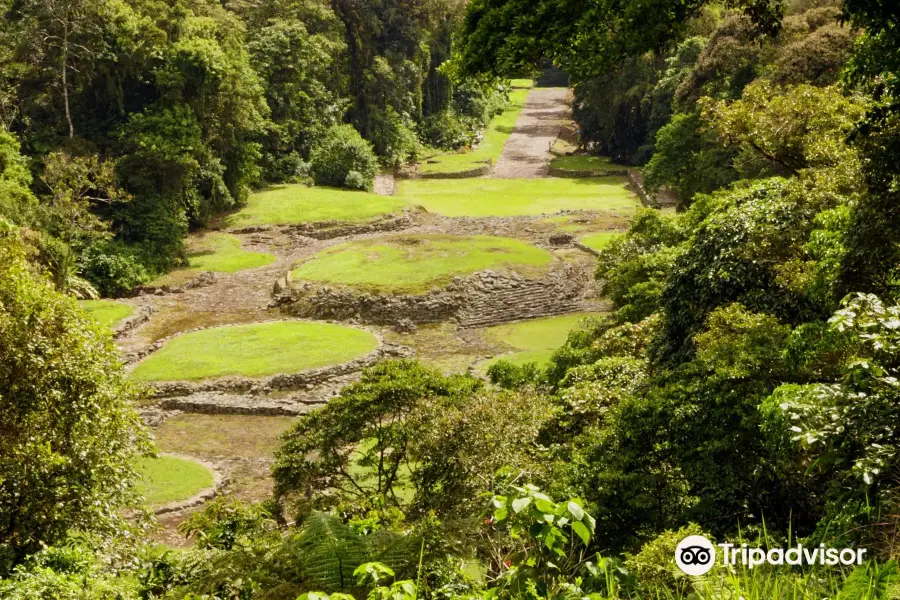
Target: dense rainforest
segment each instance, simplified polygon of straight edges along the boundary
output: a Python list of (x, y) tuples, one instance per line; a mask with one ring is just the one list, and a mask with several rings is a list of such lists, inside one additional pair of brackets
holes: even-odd
[(61, 289), (119, 295), (184, 261), (184, 235), (246, 202), (249, 190), (273, 183), (308, 180), (366, 190), (378, 168), (413, 162), (425, 147), (456, 148), (475, 144), (488, 119), (504, 105), (505, 97), (502, 87), (449, 76), (438, 70), (451, 52), (451, 36), (461, 19), (465, 4), (452, 0), (366, 2), (196, 3), (89, 2), (5, 2), (0, 11), (0, 150), (1, 211), (11, 222), (37, 232), (30, 241)]
[[(900, 597), (900, 483), (900, 8), (888, 0), (556, 0), (211, 2), (91, 0), (14, 0), (4, 5), (0, 49), (0, 597), (15, 599), (391, 599), (874, 599)], [(599, 251), (596, 277), (614, 310), (569, 335), (547, 364), (496, 362), (483, 377), (444, 373), (411, 359), (380, 362), (285, 432), (272, 469), (275, 493), (263, 503), (218, 498), (179, 526), (197, 541), (191, 550), (173, 551), (145, 542), (151, 520), (133, 487), (135, 458), (153, 450), (132, 406), (144, 393), (124, 376), (111, 337), (76, 308), (73, 293), (119, 294), (182, 261), (185, 232), (244, 202), (250, 188), (289, 180), (367, 189), (377, 171), (416, 161), (426, 147), (469, 147), (505, 101), (505, 80), (533, 73), (548, 61), (569, 73), (581, 149), (639, 170), (648, 191), (676, 198), (677, 210), (640, 209), (624, 234)], [(687, 577), (673, 566), (675, 547), (688, 534), (767, 548), (806, 547), (866, 548), (869, 560), (860, 566), (715, 568), (703, 577)]]

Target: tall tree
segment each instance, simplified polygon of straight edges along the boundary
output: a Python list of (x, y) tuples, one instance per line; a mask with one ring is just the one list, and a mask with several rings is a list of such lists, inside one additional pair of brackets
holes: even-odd
[(110, 334), (79, 309), (74, 300), (57, 292), (43, 276), (31, 272), (16, 229), (0, 219), (0, 578), (41, 547), (61, 542), (69, 532), (80, 531), (109, 537), (125, 528), (121, 510), (133, 498), (134, 460), (146, 450), (146, 436), (133, 405), (138, 393), (127, 381)]

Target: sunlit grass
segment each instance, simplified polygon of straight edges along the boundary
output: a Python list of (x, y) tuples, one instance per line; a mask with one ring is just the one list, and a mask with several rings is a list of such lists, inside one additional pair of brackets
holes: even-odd
[(282, 225), (333, 221), (344, 222), (356, 222), (369, 220), (377, 217), (400, 212), (406, 207), (405, 203), (395, 198), (365, 192), (326, 187), (310, 187), (300, 184), (287, 184), (272, 187), (266, 190), (252, 194), (246, 207), (226, 219), (227, 227), (234, 228), (262, 225)]
[(213, 473), (203, 465), (194, 461), (182, 458), (167, 456), (161, 456), (157, 458), (144, 458), (139, 461), (138, 470), (141, 477), (137, 485), (137, 489), (146, 499), (149, 504), (156, 505), (188, 499), (213, 485)]
[(598, 251), (603, 249), (607, 246), (614, 240), (623, 234), (619, 232), (599, 232), (583, 237), (579, 240), (581, 244)]
[(530, 89), (514, 89), (510, 94), (510, 102), (508, 107), (501, 113), (493, 118), (486, 129), (482, 140), (474, 150), (462, 153), (452, 152), (438, 155), (419, 165), (419, 173), (444, 173), (466, 171), (483, 166), (485, 160), (490, 159), (495, 165), (498, 160), (505, 144), (513, 130), (526, 101)]
[(152, 354), (138, 365), (130, 376), (137, 382), (197, 380), (233, 375), (257, 377), (286, 373), (295, 373), (303, 370), (344, 363), (365, 355), (374, 350), (378, 343), (374, 335), (364, 330), (327, 323), (300, 321), (278, 322), (222, 327), (189, 333), (173, 338), (160, 350)]
[(398, 182), (397, 195), (408, 202), (422, 206), (430, 212), (452, 217), (471, 216), (476, 217), (554, 214), (566, 210), (585, 210), (615, 213), (623, 217), (630, 217), (638, 207), (637, 197), (626, 187), (627, 178), (623, 177), (603, 177), (599, 178), (581, 178), (501, 179), (479, 178), (455, 180), (451, 182), (444, 180), (409, 180)]
[(241, 247), (241, 240), (235, 236), (223, 233), (208, 233), (204, 235), (188, 238), (187, 245), (188, 268), (174, 270), (150, 283), (155, 286), (170, 285), (180, 285), (191, 279), (201, 272), (231, 273), (243, 270), (261, 267), (275, 262), (276, 257), (270, 254), (245, 250)]
[(602, 170), (621, 170), (627, 168), (622, 166), (614, 164), (608, 157), (574, 155), (576, 156), (563, 156), (552, 159), (551, 163), (551, 167), (577, 171)]
[(536, 319), (491, 327), (485, 330), (484, 335), (492, 340), (509, 346), (519, 351), (494, 358), (486, 364), (484, 368), (502, 359), (515, 364), (524, 364), (530, 362), (541, 364), (548, 362), (554, 351), (564, 344), (570, 331), (578, 327), (584, 318), (598, 316), (602, 313), (574, 313), (565, 315)]
[(83, 309), (94, 319), (102, 325), (113, 328), (125, 319), (135, 314), (134, 308), (126, 304), (109, 300), (85, 300), (79, 302), (79, 306)]
[(522, 274), (543, 274), (553, 257), (546, 251), (514, 239), (490, 236), (460, 236), (432, 234), (428, 235), (401, 235), (349, 242), (322, 251), (297, 267), (291, 274), (296, 279), (353, 286), (381, 291), (416, 293), (427, 291), (431, 287), (449, 283), (453, 276), (471, 274), (488, 268), (517, 270)]

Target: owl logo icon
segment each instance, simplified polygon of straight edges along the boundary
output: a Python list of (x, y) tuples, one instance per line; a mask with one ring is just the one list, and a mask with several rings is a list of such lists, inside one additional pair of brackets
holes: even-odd
[(685, 573), (689, 575), (703, 575), (710, 571), (715, 563), (715, 548), (712, 543), (707, 538), (697, 535), (693, 535), (685, 538), (677, 545), (675, 552), (675, 560), (678, 567)]

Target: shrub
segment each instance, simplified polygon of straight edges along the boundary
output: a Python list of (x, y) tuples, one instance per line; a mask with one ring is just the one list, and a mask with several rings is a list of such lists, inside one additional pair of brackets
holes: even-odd
[(426, 117), (420, 127), (420, 133), (424, 141), (431, 146), (442, 149), (453, 150), (467, 146), (472, 146), (476, 142), (479, 130), (483, 125), (482, 121), (471, 118), (463, 117), (451, 111), (443, 111), (443, 112)]
[(136, 479), (134, 460), (146, 450), (144, 430), (132, 403), (139, 397), (122, 372), (120, 355), (108, 331), (81, 310), (74, 300), (55, 291), (47, 280), (31, 272), (15, 230), (5, 231), (0, 220), (0, 349), (0, 398), (4, 398), (0, 418), (0, 524), (0, 578), (44, 547), (65, 540), (73, 529), (107, 540), (126, 533), (121, 511), (136, 499), (130, 484)]
[[(313, 152), (310, 165), (316, 184), (343, 187), (348, 185), (348, 175), (354, 171), (358, 173), (363, 184), (359, 189), (370, 189), (377, 170), (377, 160), (371, 145), (350, 125), (340, 125), (329, 129), (320, 145)], [(352, 180), (357, 181), (355, 175)]]
[(541, 378), (541, 372), (536, 363), (530, 362), (520, 365), (515, 364), (504, 360), (500, 360), (489, 367), (487, 373), (489, 380), (494, 384), (506, 389), (517, 389), (530, 384), (538, 383)]
[(676, 531), (670, 530), (665, 531), (654, 539), (646, 543), (637, 554), (626, 560), (626, 566), (636, 574), (639, 587), (650, 597), (681, 597), (691, 591), (691, 578), (678, 575), (674, 560), (676, 547), (681, 540), (690, 535), (699, 535), (710, 537), (699, 525), (690, 524)]
[(345, 180), (345, 187), (352, 189), (365, 190), (368, 186), (365, 176), (358, 171), (352, 170), (347, 173)]
[(150, 275), (129, 247), (119, 242), (114, 241), (100, 245), (92, 246), (86, 249), (79, 259), (80, 274), (95, 287), (99, 293), (105, 297), (119, 297), (150, 280)]

